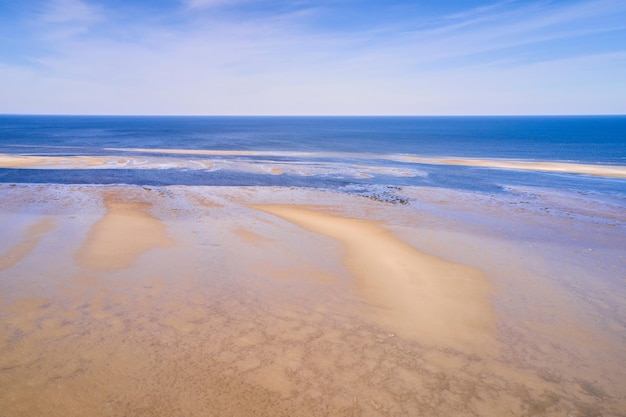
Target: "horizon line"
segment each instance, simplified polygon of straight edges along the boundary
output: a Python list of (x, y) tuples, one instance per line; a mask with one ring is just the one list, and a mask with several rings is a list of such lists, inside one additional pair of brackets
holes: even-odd
[(626, 113), (580, 113), (526, 114), (139, 114), (89, 113), (79, 114), (81, 113), (0, 113), (0, 116), (23, 116), (78, 117), (229, 117), (233, 118), (254, 117), (262, 118), (283, 117), (311, 117), (330, 118), (334, 117), (341, 118), (357, 118), (376, 117), (383, 118), (387, 117), (408, 118), (415, 117), (419, 118), (434, 117), (615, 117), (626, 116)]

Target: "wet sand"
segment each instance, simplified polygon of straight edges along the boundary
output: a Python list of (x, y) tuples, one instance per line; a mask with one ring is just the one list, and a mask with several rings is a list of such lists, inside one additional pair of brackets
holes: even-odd
[(54, 229), (54, 221), (50, 218), (43, 218), (32, 224), (26, 229), (24, 234), (19, 241), (14, 244), (9, 250), (0, 257), (0, 271), (7, 269), (14, 265), (30, 254), (44, 236), (47, 233)]
[(513, 196), (483, 196), (462, 192), (409, 188), (399, 191), (411, 204), (391, 204), (352, 195), (324, 191), (261, 187), (121, 187), (1, 185), (0, 301), (0, 408), (3, 416), (165, 416), (246, 415), (269, 416), (352, 415), (467, 416), (618, 416), (626, 414), (625, 296), (623, 290), (624, 212), (602, 206), (575, 204), (567, 197), (535, 203), (561, 211), (528, 210), (523, 193)]

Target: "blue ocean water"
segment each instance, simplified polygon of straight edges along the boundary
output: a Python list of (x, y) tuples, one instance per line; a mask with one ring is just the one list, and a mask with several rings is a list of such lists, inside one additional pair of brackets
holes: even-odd
[(405, 153), (422, 155), (497, 158), (626, 164), (626, 116), (530, 117), (137, 117), (87, 116), (0, 116), (0, 152), (15, 152), (14, 146), (34, 147), (28, 152), (49, 152), (49, 146), (74, 147), (76, 152), (95, 152), (103, 148), (127, 147), (144, 148), (244, 150), (364, 152), (375, 153)]
[[(155, 154), (136, 149), (248, 151), (243, 154), (193, 156), (202, 160), (219, 162), (211, 169), (194, 169), (189, 163), (172, 165), (171, 161), (191, 159), (190, 155), (161, 153), (157, 170), (154, 163), (147, 168), (100, 167), (96, 169), (56, 169), (0, 168), (0, 182), (23, 183), (128, 184), (155, 185), (185, 184), (194, 185), (272, 185), (337, 188), (376, 185), (401, 186), (417, 185), (497, 192), (512, 186), (527, 185), (626, 196), (626, 180), (576, 175), (415, 163), (392, 158), (380, 159), (379, 155), (407, 155), (421, 157), (451, 157), (493, 159), (501, 158), (532, 161), (555, 161), (626, 166), (626, 116), (534, 117), (131, 117), (109, 116), (20, 116), (0, 115), (0, 154), (59, 156), (114, 156), (154, 158)], [(284, 168), (284, 175), (275, 175), (261, 167), (272, 165)], [(367, 175), (359, 175), (357, 167), (364, 167)], [(309, 170), (304, 175), (294, 166), (300, 166)], [(248, 168), (243, 169), (236, 163), (245, 163)]]

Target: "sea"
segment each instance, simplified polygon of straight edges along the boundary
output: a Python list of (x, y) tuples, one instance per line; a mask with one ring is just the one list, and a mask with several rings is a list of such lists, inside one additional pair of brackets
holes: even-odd
[(283, 186), (320, 188), (362, 193), (384, 187), (420, 186), (482, 192), (501, 193), (524, 185), (610, 198), (626, 207), (626, 180), (568, 173), (554, 173), (443, 164), (416, 160), (410, 158), (461, 158), (626, 166), (626, 116), (438, 117), (254, 117), (66, 116), (0, 115), (0, 154), (52, 157), (110, 157), (106, 164), (46, 164), (34, 167), (0, 168), (0, 183), (72, 184), (125, 184), (149, 186), (185, 185), (226, 186)]

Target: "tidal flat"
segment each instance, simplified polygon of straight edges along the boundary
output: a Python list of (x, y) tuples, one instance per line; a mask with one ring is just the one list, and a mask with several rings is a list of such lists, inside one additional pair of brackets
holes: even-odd
[(423, 187), (388, 187), (374, 195), (292, 187), (35, 185), (0, 183), (0, 408), (2, 416), (205, 416), (209, 415), (316, 416), (621, 416), (626, 414), (626, 264), (624, 259), (626, 215), (619, 204), (529, 187), (498, 194)]

